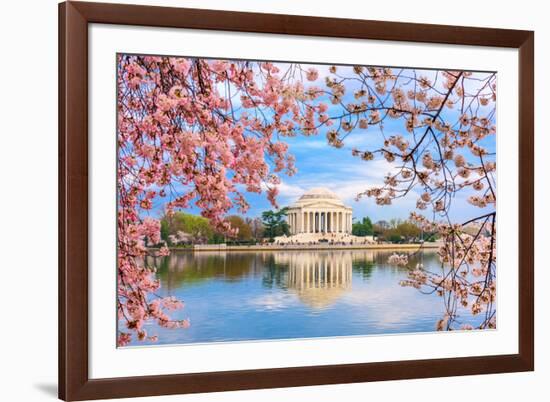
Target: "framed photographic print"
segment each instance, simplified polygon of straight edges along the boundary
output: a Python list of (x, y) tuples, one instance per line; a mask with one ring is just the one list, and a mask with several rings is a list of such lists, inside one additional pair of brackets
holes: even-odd
[(342, 383), (534, 370), (533, 310), (533, 174), (534, 33), (524, 31), (128, 5), (68, 2), (60, 4), (59, 255), (59, 387), (62, 400), (75, 400)]

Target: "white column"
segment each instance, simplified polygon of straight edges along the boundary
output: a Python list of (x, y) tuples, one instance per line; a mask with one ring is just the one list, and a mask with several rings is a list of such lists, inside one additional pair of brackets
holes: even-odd
[(320, 234), (322, 231), (322, 212), (320, 211), (317, 212), (318, 220), (318, 229), (317, 229)]
[(316, 233), (318, 229), (318, 214), (315, 210), (314, 215), (314, 233)]
[(347, 212), (343, 212), (343, 220), (344, 232), (347, 233), (348, 229), (348, 219)]

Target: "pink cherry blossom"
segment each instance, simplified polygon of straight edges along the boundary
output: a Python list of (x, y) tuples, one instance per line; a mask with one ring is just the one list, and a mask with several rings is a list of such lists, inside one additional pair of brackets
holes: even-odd
[(318, 79), (319, 74), (316, 68), (309, 68), (307, 71), (307, 79), (310, 81), (314, 81)]

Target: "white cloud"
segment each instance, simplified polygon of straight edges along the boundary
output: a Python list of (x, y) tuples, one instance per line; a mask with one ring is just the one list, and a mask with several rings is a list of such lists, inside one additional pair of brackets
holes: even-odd
[(326, 140), (322, 140), (310, 138), (311, 139), (297, 141), (290, 143), (290, 151), (292, 152), (303, 149), (307, 150), (314, 149), (324, 149), (329, 147), (329, 146)]
[(283, 181), (277, 186), (279, 190), (279, 197), (281, 197), (287, 199), (292, 199), (297, 198), (303, 194), (306, 190), (306, 189), (298, 185), (287, 184), (287, 183)]
[(380, 132), (377, 127), (372, 127), (367, 130), (359, 130), (352, 132), (343, 140), (345, 147), (350, 149), (357, 148), (362, 149), (370, 147), (379, 147), (382, 143), (383, 139), (380, 135)]

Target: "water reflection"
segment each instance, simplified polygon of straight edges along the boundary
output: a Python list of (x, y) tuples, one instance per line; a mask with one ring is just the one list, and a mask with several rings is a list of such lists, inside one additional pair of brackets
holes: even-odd
[[(283, 289), (304, 287), (295, 281), (303, 275), (305, 279), (326, 285), (321, 288), (329, 288), (336, 284), (336, 280), (346, 277), (346, 287), (351, 284), (352, 272), (359, 273), (364, 281), (370, 278), (374, 267), (382, 268), (396, 272), (406, 272), (407, 268), (387, 264), (387, 258), (390, 253), (386, 251), (364, 250), (307, 251), (293, 250), (294, 251), (238, 252), (173, 252), (169, 257), (147, 257), (146, 264), (151, 267), (156, 267), (163, 287), (173, 289), (185, 286), (192, 286), (211, 279), (216, 279), (232, 282), (251, 277), (261, 277), (263, 285), (268, 288), (277, 287)], [(431, 251), (410, 256), (409, 266), (414, 266), (420, 262), (430, 265), (438, 265), (437, 255)]]
[[(407, 268), (388, 265), (386, 261), (391, 252), (368, 250), (322, 250), (310, 251), (290, 250), (286, 251), (245, 252), (175, 252), (164, 258), (148, 258), (145, 263), (156, 268), (161, 287), (158, 293), (162, 296), (173, 295), (185, 302), (185, 308), (172, 313), (176, 319), (190, 318), (191, 328), (183, 330), (170, 330), (159, 328), (153, 323), (148, 323), (148, 333), (159, 335), (159, 344), (310, 337), (434, 331), (435, 323), (443, 313), (443, 302), (437, 295), (423, 295), (415, 289), (399, 287), (399, 280), (406, 278)], [(426, 252), (410, 257), (410, 268), (420, 262), (433, 271), (441, 269), (436, 253)]]
[(293, 290), (298, 296), (303, 303), (315, 309), (324, 308), (332, 304), (347, 290), (351, 287), (352, 281), (352, 259), (351, 254), (319, 253), (315, 252), (295, 252), (297, 253), (278, 254), (275, 259), (280, 261), (288, 266), (288, 273), (287, 278), (288, 288)]
[(203, 252), (199, 253), (185, 252), (175, 252), (168, 257), (159, 258), (153, 257), (147, 257), (147, 265), (157, 267), (158, 273), (162, 286), (168, 289), (173, 289), (185, 286), (192, 286), (211, 279), (218, 278), (229, 282), (238, 281), (247, 276), (261, 275), (262, 268), (258, 264), (254, 254), (236, 253), (227, 259), (227, 253), (211, 252)]

